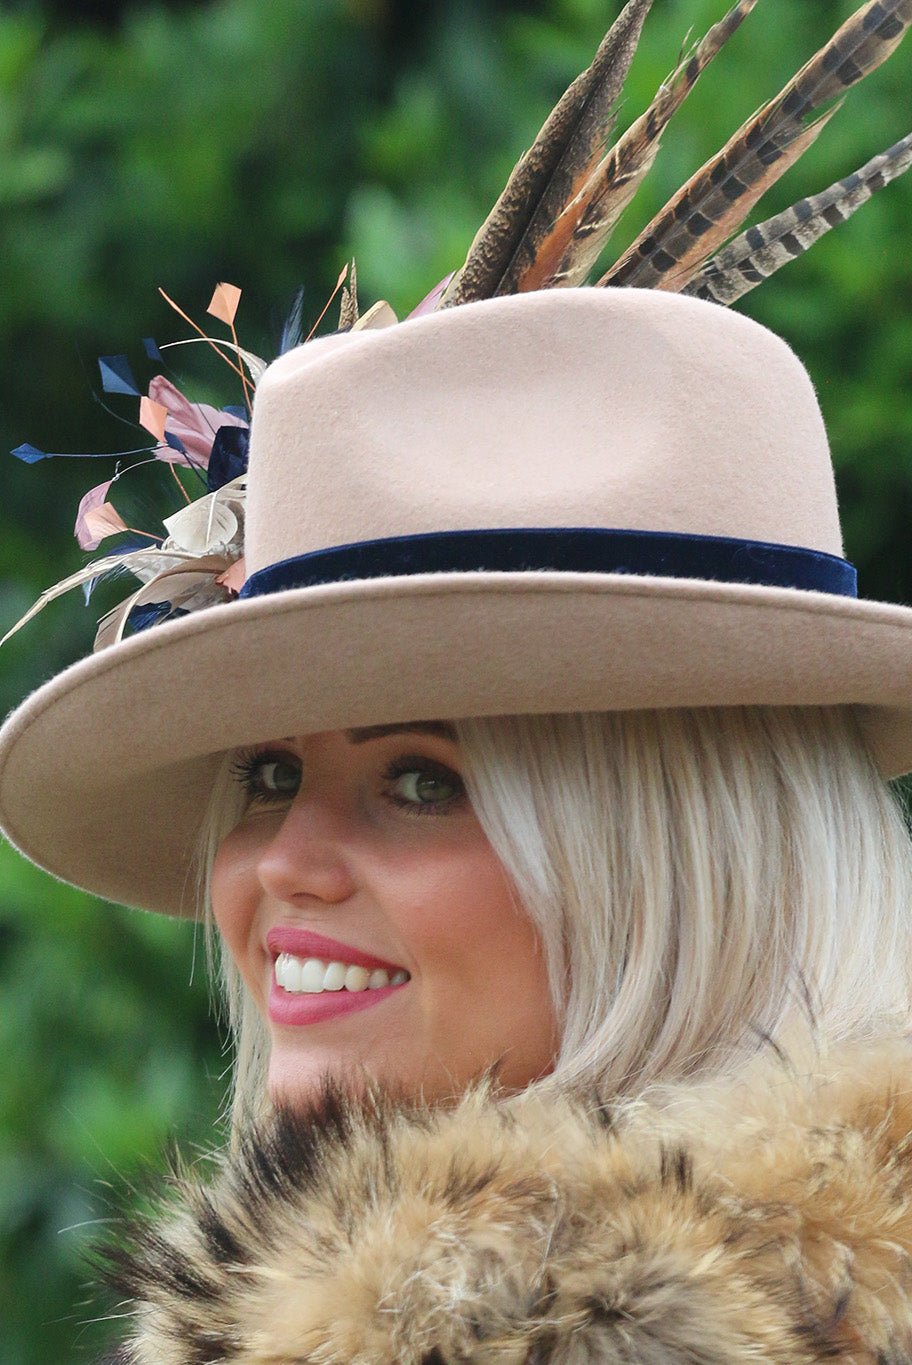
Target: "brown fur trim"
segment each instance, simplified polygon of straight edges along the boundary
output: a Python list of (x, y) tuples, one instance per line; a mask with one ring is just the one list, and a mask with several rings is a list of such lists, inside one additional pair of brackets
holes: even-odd
[(912, 1057), (904, 1044), (836, 1057), (825, 1074), (791, 1075), (779, 1062), (754, 1069), (740, 1082), (670, 1092), (660, 1104), (627, 1104), (612, 1112), (528, 1094), (508, 1101), (475, 1091), (452, 1110), (403, 1109), (375, 1096), (352, 1105), (333, 1095), (304, 1119), (286, 1114), (248, 1135), (208, 1186), (183, 1179), (178, 1200), (157, 1222), (137, 1230), (130, 1254), (119, 1256), (118, 1288), (135, 1302), (135, 1329), (128, 1347), (130, 1365), (448, 1365), (455, 1361), (484, 1365), (711, 1365), (804, 1364), (834, 1360), (895, 1365), (912, 1359)]

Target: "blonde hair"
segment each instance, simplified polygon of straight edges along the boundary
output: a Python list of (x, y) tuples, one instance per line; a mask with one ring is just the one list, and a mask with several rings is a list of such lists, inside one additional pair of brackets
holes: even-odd
[[(825, 1041), (865, 1036), (885, 1027), (907, 1029), (911, 1017), (912, 848), (898, 803), (874, 767), (851, 709), (770, 707), (500, 717), (457, 721), (470, 798), (488, 838), (516, 888), (517, 899), (541, 936), (562, 1040), (552, 1074), (538, 1085), (632, 1093), (685, 1076), (730, 1072), (746, 1062), (763, 1040), (784, 1040), (797, 1023), (809, 1019)], [(236, 1050), (237, 1103), (248, 1113), (264, 1104), (267, 1032), (232, 963), (221, 967)], [(226, 777), (217, 784), (208, 822), (208, 859), (239, 816), (240, 799)]]

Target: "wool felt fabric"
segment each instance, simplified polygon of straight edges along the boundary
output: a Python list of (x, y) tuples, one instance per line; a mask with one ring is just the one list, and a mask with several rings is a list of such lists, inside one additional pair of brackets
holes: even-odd
[[(155, 627), (71, 667), (24, 702), (0, 731), (0, 826), (15, 845), (54, 874), (117, 901), (185, 915), (196, 910), (195, 850), (212, 783), (226, 750), (293, 734), (398, 721), (512, 713), (756, 704), (857, 706), (876, 758), (887, 776), (912, 769), (912, 610), (818, 591), (696, 576), (556, 569), (500, 570), (483, 567), (353, 579), (266, 593)], [(612, 530), (727, 538), (792, 547), (840, 559), (843, 553), (829, 449), (808, 374), (783, 342), (750, 320), (698, 300), (654, 291), (578, 289), (523, 294), (445, 310), (386, 329), (319, 338), (277, 359), (258, 385), (252, 429), (246, 537), (247, 570), (253, 578), (281, 562), (372, 541), (490, 531)]]
[(766, 1056), (733, 1081), (673, 1086), (661, 1103), (579, 1103), (527, 1093), (511, 1101), (474, 1091), (452, 1109), (399, 1108), (374, 1095), (358, 1105), (333, 1096), (309, 1115), (285, 1115), (247, 1135), (210, 1181), (184, 1175), (157, 1218), (134, 1229), (131, 1251), (114, 1255), (118, 1311), (132, 1323), (117, 1365), (274, 1365), (305, 1361), (318, 1365), (589, 1365), (819, 1365), (823, 1362), (899, 1364), (912, 1359), (912, 1060), (907, 1043), (884, 1042), (839, 1050), (809, 1068)]

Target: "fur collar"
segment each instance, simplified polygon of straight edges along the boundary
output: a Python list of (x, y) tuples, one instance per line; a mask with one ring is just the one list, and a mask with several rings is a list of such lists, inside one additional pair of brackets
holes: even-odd
[(177, 1203), (135, 1235), (132, 1252), (116, 1254), (120, 1290), (135, 1302), (135, 1329), (122, 1359), (130, 1365), (352, 1365), (535, 1364), (744, 1365), (833, 1361), (899, 1365), (912, 1357), (912, 1055), (904, 1044), (844, 1052), (807, 1076), (779, 1061), (756, 1067), (739, 1083), (673, 1091), (659, 1104), (629, 1104), (608, 1109), (527, 1095), (506, 1102), (477, 1091), (451, 1110), (404, 1110), (374, 1097), (354, 1108), (332, 1097), (307, 1119), (282, 1116), (249, 1136), (208, 1185), (182, 1179)]

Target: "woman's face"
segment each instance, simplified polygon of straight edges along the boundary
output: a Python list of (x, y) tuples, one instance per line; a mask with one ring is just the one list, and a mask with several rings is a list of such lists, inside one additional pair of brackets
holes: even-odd
[(331, 733), (277, 741), (237, 755), (234, 776), (245, 788), (246, 811), (221, 845), (213, 869), (211, 896), (217, 925), (271, 1033), (270, 1091), (275, 1100), (306, 1100), (329, 1075), (357, 1085), (369, 1077), (433, 1100), (453, 1096), (491, 1065), (507, 1088), (520, 1088), (550, 1069), (556, 1046), (555, 1020), (538, 940), (473, 812), (462, 785), (460, 750), (450, 725), (432, 722)]

